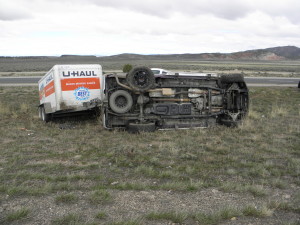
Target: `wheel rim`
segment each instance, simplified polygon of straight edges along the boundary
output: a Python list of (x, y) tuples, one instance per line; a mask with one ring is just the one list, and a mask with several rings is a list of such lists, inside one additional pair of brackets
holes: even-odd
[(127, 100), (125, 96), (118, 96), (115, 101), (115, 103), (118, 107), (123, 108), (126, 106), (128, 101)]
[(153, 87), (155, 82), (155, 78), (153, 72), (147, 67), (134, 67), (126, 76), (126, 80), (131, 88), (136, 91), (140, 92), (144, 92), (148, 90)]
[(137, 86), (144, 87), (148, 84), (148, 80), (149, 80), (147, 75), (145, 71), (139, 71), (133, 76), (134, 78), (134, 82)]

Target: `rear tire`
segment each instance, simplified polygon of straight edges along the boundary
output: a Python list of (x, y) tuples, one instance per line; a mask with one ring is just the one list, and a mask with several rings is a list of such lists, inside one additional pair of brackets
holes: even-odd
[(38, 109), (38, 113), (39, 119), (42, 119), (42, 113), (41, 106), (39, 106)]
[(40, 117), (42, 120), (43, 121), (47, 123), (48, 122), (51, 120), (51, 115), (45, 112), (45, 108), (43, 106), (39, 107), (40, 114), (39, 112), (40, 116)]
[(128, 132), (133, 133), (150, 132), (154, 132), (156, 129), (155, 123), (129, 123), (127, 127)]
[(229, 84), (236, 83), (245, 83), (244, 78), (245, 77), (241, 74), (223, 74), (218, 81), (218, 85), (220, 88), (224, 88), (228, 87)]
[(221, 81), (221, 83), (225, 84), (234, 83), (245, 82), (244, 80), (244, 76), (241, 74), (223, 74), (220, 79)]

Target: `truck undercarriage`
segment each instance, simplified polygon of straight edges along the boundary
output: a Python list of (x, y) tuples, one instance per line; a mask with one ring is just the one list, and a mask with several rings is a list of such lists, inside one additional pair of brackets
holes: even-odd
[(168, 129), (200, 127), (211, 127), (220, 124), (228, 126), (236, 126), (247, 115), (249, 102), (248, 97), (248, 89), (241, 74), (221, 75), (202, 74), (200, 75), (182, 75), (178, 74), (172, 75), (154, 75), (150, 69), (146, 67), (136, 67), (125, 76), (119, 76), (115, 74), (106, 76), (106, 84), (105, 91), (106, 98), (103, 109), (104, 119), (104, 126), (107, 128), (121, 127), (133, 132), (150, 131), (157, 129)]

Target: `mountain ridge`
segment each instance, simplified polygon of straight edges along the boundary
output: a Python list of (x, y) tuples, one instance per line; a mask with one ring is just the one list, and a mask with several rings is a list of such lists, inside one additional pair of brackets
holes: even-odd
[(118, 60), (126, 60), (133, 59), (131, 60), (146, 59), (154, 59), (158, 60), (161, 59), (170, 60), (174, 59), (189, 60), (265, 60), (269, 61), (282, 60), (300, 60), (300, 48), (293, 46), (282, 46), (276, 47), (271, 48), (261, 49), (242, 51), (230, 53), (195, 53), (173, 54), (165, 54), (143, 55), (131, 53), (125, 53), (117, 55), (103, 57)]
[(153, 54), (149, 55), (130, 53), (124, 53), (115, 55), (107, 56), (85, 55), (71, 55), (66, 54), (59, 56), (26, 56), (12, 57), (0, 56), (0, 58), (23, 58), (27, 59), (46, 58), (57, 58), (78, 59), (82, 58), (87, 59), (98, 59), (106, 61), (115, 60), (179, 60), (216, 60), (223, 61), (240, 60), (267, 61), (290, 60), (300, 60), (300, 48), (293, 46), (280, 46), (276, 47), (261, 49), (250, 50), (228, 53), (194, 53), (172, 54)]

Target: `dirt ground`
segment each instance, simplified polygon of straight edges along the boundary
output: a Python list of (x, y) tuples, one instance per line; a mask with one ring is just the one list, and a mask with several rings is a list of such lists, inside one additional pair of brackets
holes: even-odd
[[(104, 205), (91, 205), (86, 200), (86, 194), (83, 192), (74, 192), (80, 198), (75, 204), (57, 204), (55, 201), (55, 195), (51, 195), (44, 197), (18, 197), (10, 200), (2, 199), (0, 207), (0, 215), (4, 214), (8, 211), (14, 211), (24, 207), (33, 209), (29, 217), (15, 222), (3, 224), (26, 224), (30, 225), (51, 224), (54, 219), (65, 215), (71, 213), (82, 216), (86, 224), (106, 224), (110, 221), (122, 221), (135, 220), (142, 217), (150, 212), (160, 212), (169, 211), (191, 213), (211, 213), (226, 208), (235, 208), (240, 209), (250, 204), (258, 208), (263, 208), (268, 202), (289, 202), (293, 197), (293, 193), (299, 191), (292, 187), (287, 190), (268, 190), (269, 194), (269, 198), (257, 198), (250, 195), (231, 193), (225, 193), (216, 189), (207, 189), (195, 192), (188, 192), (188, 193), (169, 191), (126, 191), (112, 190), (111, 194), (113, 198), (112, 202)], [(254, 225), (281, 224), (300, 224), (299, 214), (281, 211), (273, 208), (264, 217), (234, 217), (229, 220), (225, 220), (217, 224), (228, 224), (237, 225), (241, 224)], [(155, 221), (140, 219), (140, 224), (162, 224), (176, 224), (168, 221)], [(100, 211), (106, 213), (106, 218), (95, 222), (94, 216)], [(198, 222), (186, 220), (183, 224), (199, 224)]]

